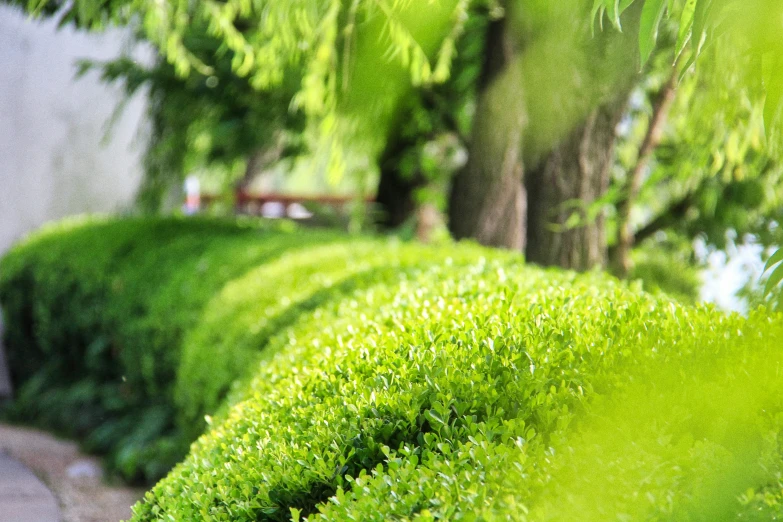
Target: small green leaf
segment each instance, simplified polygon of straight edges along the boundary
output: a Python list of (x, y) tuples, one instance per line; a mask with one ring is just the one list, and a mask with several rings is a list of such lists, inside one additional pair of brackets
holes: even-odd
[(593, 6), (591, 12), (591, 30), (594, 35), (595, 32), (595, 21), (602, 18), (605, 10), (604, 0), (594, 0)]
[(647, 0), (644, 4), (640, 20), (639, 41), (641, 63), (643, 67), (648, 61), (657, 41), (658, 29), (664, 12), (666, 8), (666, 0)]
[(695, 62), (697, 56), (696, 53), (692, 53), (688, 58), (684, 65), (681, 69), (679, 75), (679, 81), (681, 81), (685, 76), (690, 68)]
[(691, 36), (693, 27), (695, 10), (696, 8), (697, 0), (687, 0), (681, 15), (679, 25), (678, 35), (675, 50), (675, 59), (681, 55), (685, 47)]
[(610, 20), (617, 30), (622, 31), (622, 28), (620, 20), (620, 12), (621, 14), (620, 5), (620, 0), (613, 0), (608, 3), (607, 6), (608, 11), (607, 12)]
[(767, 295), (771, 294), (772, 292), (778, 285), (783, 279), (783, 264), (778, 264), (774, 270), (770, 274), (769, 278), (766, 283), (765, 287), (764, 292)]
[(783, 247), (774, 252), (772, 255), (767, 261), (764, 268), (764, 272), (768, 271), (771, 268), (775, 265), (783, 261)]
[(707, 27), (707, 23), (713, 3), (713, 0), (697, 0), (697, 3), (695, 7), (692, 28), (692, 34), (691, 41), (694, 54), (698, 55), (702, 48), (703, 42), (702, 42)]

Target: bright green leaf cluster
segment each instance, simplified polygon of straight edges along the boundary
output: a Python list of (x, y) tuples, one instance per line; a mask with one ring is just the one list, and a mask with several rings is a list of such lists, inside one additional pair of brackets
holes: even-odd
[[(516, 257), (478, 252), (412, 269), (396, 280), (379, 278), (376, 283), (321, 305), (269, 340), (268, 355), (253, 368), (253, 377), (230, 396), (227, 407), (214, 418), (211, 430), (192, 447), (191, 455), (135, 507), (135, 520), (286, 520), (307, 517), (311, 520), (495, 520), (528, 520), (528, 512), (548, 512), (551, 506), (542, 491), (561, 480), (555, 448), (566, 447), (575, 424), (598, 398), (625, 388), (631, 376), (643, 383), (655, 375), (650, 368), (745, 355), (760, 345), (775, 347), (782, 332), (761, 312), (749, 320), (707, 308), (688, 308), (629, 289), (604, 277), (547, 271), (521, 265)], [(653, 491), (672, 501), (685, 502), (682, 475), (663, 474)], [(762, 480), (774, 484), (774, 473), (781, 468), (778, 457)], [(695, 469), (707, 462), (697, 455), (683, 463)], [(680, 446), (663, 442), (668, 451), (679, 456)], [(654, 500), (650, 510), (663, 506)]]
[(778, 0), (593, 0), (592, 20), (602, 22), (606, 16), (617, 30), (622, 30), (620, 15), (634, 3), (642, 3), (639, 36), (639, 49), (643, 65), (649, 60), (658, 38), (659, 27), (664, 16), (678, 21), (679, 27), (675, 50), (675, 62), (684, 61), (681, 70), (686, 71), (703, 52), (722, 37), (727, 36), (732, 39), (732, 44), (746, 53), (747, 64), (740, 64), (740, 68), (747, 68), (749, 85), (764, 90), (766, 97), (764, 119), (766, 128), (771, 131), (783, 108), (783, 74), (781, 70), (783, 47), (779, 38), (783, 8)]
[[(0, 295), (10, 322), (8, 342), (14, 374), (27, 374), (21, 404), (65, 412), (61, 419), (102, 419), (91, 435), (110, 428), (125, 435), (105, 442), (121, 462), (151, 463), (203, 428), (197, 417), (207, 413), (208, 430), (191, 448), (191, 453), (135, 507), (134, 520), (529, 520), (602, 520), (606, 518), (711, 520), (780, 514), (783, 463), (777, 444), (783, 425), (783, 391), (779, 377), (783, 321), (761, 310), (746, 318), (705, 307), (685, 307), (596, 273), (583, 275), (525, 266), (519, 256), (465, 244), (428, 247), (365, 238), (350, 241), (328, 234), (200, 220), (163, 219), (67, 224), (23, 242), (3, 260)], [(35, 369), (29, 359), (48, 361)]]
[(411, 271), (459, 255), (475, 256), (473, 249), (463, 252), (452, 247), (437, 248), (367, 239), (331, 242), (321, 246), (287, 252), (274, 261), (263, 264), (227, 284), (206, 306), (199, 322), (184, 338), (182, 358), (177, 375), (176, 399), (182, 418), (182, 427), (194, 438), (203, 432), (203, 417), (216, 411), (232, 387), (236, 388), (241, 381), (261, 358), (268, 359), (281, 348), (281, 343), (270, 343), (270, 339), (280, 331), (300, 322), (303, 314), (369, 286), (376, 286), (382, 281), (393, 284)]
[(224, 283), (286, 250), (326, 237), (293, 235), (288, 231), (252, 222), (239, 225), (232, 221), (145, 218), (121, 220), (92, 219), (64, 222), (37, 233), (13, 249), (2, 260), (0, 271), (0, 298), (7, 327), (8, 360), (17, 388), (17, 400), (7, 415), (81, 438), (89, 449), (110, 455), (108, 464), (129, 479), (157, 479), (184, 455), (189, 440), (180, 440), (174, 429), (173, 387), (183, 335), (198, 323), (202, 308)]

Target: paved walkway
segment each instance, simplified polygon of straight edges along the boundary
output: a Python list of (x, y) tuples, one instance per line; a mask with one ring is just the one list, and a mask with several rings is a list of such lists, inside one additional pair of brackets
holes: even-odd
[[(0, 446), (0, 522), (61, 522), (62, 519), (56, 498), (43, 482), (27, 467), (9, 455), (4, 448)], [(2, 310), (0, 308), (0, 401), (11, 397), (12, 388), (4, 351)]]
[[(102, 473), (98, 460), (80, 453), (75, 443), (56, 439), (50, 435), (37, 430), (0, 424), (0, 522), (113, 522), (130, 518), (132, 505), (140, 499), (145, 490), (107, 485), (102, 479)], [(0, 310), (0, 404), (11, 396), (12, 389), (2, 345), (2, 314)]]
[[(131, 508), (143, 495), (144, 489), (123, 487), (105, 483), (98, 458), (81, 454), (75, 442), (62, 440), (35, 429), (0, 424), (0, 454), (10, 455), (16, 463), (21, 463), (23, 468), (32, 470), (34, 476), (40, 477), (53, 494), (59, 507), (61, 518), (6, 518), (5, 498), (9, 503), (9, 510), (14, 504), (12, 495), (0, 496), (0, 522), (56, 521), (61, 522), (115, 522), (131, 518)], [(22, 491), (25, 503), (32, 502), (33, 496), (29, 492), (40, 492), (40, 489), (28, 489), (41, 482), (26, 481), (24, 488), (12, 489), (8, 492)], [(19, 473), (18, 467), (0, 460), (0, 472), (8, 468), (8, 473)]]
[(44, 484), (26, 467), (11, 457), (7, 453), (0, 451), (0, 522), (60, 522), (61, 518), (57, 502), (54, 496)]

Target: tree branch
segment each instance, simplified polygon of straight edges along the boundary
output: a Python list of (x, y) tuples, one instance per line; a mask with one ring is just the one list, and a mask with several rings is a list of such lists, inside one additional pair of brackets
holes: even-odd
[(676, 93), (677, 79), (677, 68), (676, 64), (672, 68), (671, 75), (654, 100), (652, 114), (647, 132), (640, 148), (637, 161), (629, 176), (627, 196), (618, 205), (618, 228), (619, 234), (617, 247), (614, 252), (615, 256), (615, 266), (619, 276), (627, 277), (631, 267), (630, 252), (634, 242), (638, 238), (632, 233), (630, 219), (632, 209), (641, 188), (644, 173), (652, 158), (655, 150), (659, 146), (665, 123)]

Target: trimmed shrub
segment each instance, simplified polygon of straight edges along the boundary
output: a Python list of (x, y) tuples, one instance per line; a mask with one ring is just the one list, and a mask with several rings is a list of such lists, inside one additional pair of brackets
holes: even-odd
[(263, 359), (267, 359), (277, 352), (279, 344), (268, 346), (270, 337), (286, 327), (296, 324), (305, 313), (364, 288), (384, 282), (394, 283), (416, 268), (451, 259), (456, 255), (475, 257), (474, 249), (456, 250), (452, 247), (439, 248), (389, 241), (363, 239), (333, 243), (283, 254), (280, 258), (262, 265), (227, 284), (206, 307), (200, 322), (185, 338), (181, 365), (177, 377), (176, 399), (182, 418), (182, 425), (194, 438), (204, 431), (204, 415), (213, 413), (223, 402), (230, 388), (241, 389), (248, 374)]
[(156, 476), (184, 452), (185, 443), (207, 428), (186, 457), (134, 507), (134, 520), (524, 520), (768, 520), (783, 515), (783, 462), (779, 443), (783, 419), (783, 320), (761, 309), (745, 318), (706, 307), (688, 307), (596, 273), (580, 275), (525, 266), (518, 255), (465, 244), (428, 247), (370, 238), (349, 239), (331, 234), (208, 220), (148, 220), (72, 224), (41, 234), (14, 249), (0, 264), (0, 296), (8, 316), (12, 369), (22, 381), (22, 397), (11, 413), (36, 416), (44, 425), (81, 430), (129, 476)]
[(432, 248), (378, 239), (347, 239), (333, 232), (292, 230), (290, 225), (266, 226), (251, 221), (238, 224), (222, 220), (145, 218), (113, 221), (98, 219), (69, 221), (41, 231), (15, 248), (1, 262), (0, 295), (8, 326), (7, 347), (19, 398), (4, 412), (7, 418), (33, 423), (83, 439), (88, 450), (108, 454), (107, 464), (128, 480), (149, 481), (159, 478), (184, 456), (191, 441), (205, 430), (205, 415), (212, 414), (254, 365), (276, 350), (265, 348), (268, 340), (282, 328), (296, 324), (302, 313), (382, 280), (396, 281), (414, 267), (431, 264), (456, 255), (476, 256), (472, 249)]
[(326, 233), (293, 234), (290, 224), (266, 226), (250, 221), (241, 222), (207, 219), (167, 219), (149, 218), (118, 220), (92, 219), (65, 222), (36, 234), (7, 253), (0, 265), (0, 297), (7, 327), (8, 360), (18, 397), (6, 413), (9, 418), (31, 422), (84, 439), (87, 449), (110, 454), (108, 464), (129, 479), (153, 480), (163, 474), (186, 453), (188, 442), (174, 430), (173, 390), (183, 334), (198, 322), (202, 308), (226, 282), (286, 250), (337, 237)]
[[(600, 412), (600, 397), (632, 395), (634, 382), (654, 382), (662, 368), (674, 367), (671, 378), (656, 388), (665, 396), (673, 386), (696, 378), (697, 390), (714, 390), (709, 374), (720, 375), (716, 382), (729, 383), (746, 369), (743, 365), (721, 364), (719, 370), (711, 361), (746, 362), (754, 353), (773, 354), (783, 340), (779, 318), (759, 313), (749, 319), (721, 313), (709, 307), (691, 308), (626, 287), (599, 275), (582, 276), (521, 266), (517, 257), (458, 245), (451, 250), (459, 258), (420, 266), (326, 302), (271, 338), (250, 380), (228, 397), (227, 406), (213, 419), (211, 429), (194, 444), (189, 455), (134, 508), (135, 520), (288, 520), (306, 516), (313, 520), (567, 520), (544, 493), (564, 481), (559, 474), (578, 435), (587, 412)], [(645, 440), (665, 449), (659, 458), (636, 459), (653, 467), (639, 467), (658, 481), (651, 487), (632, 481), (638, 474), (615, 474), (631, 496), (650, 493), (631, 507), (645, 520), (697, 499), (698, 486), (686, 487), (688, 474), (716, 463), (736, 445), (696, 423), (689, 432), (676, 417), (680, 438), (671, 437), (669, 427), (657, 423), (644, 431)], [(751, 497), (775, 486), (782, 470), (774, 425), (758, 419), (783, 419), (780, 401), (751, 402), (752, 418), (741, 427), (770, 440), (763, 452), (765, 467), (752, 460), (755, 478), (721, 490), (732, 515), (743, 508), (734, 499), (750, 486)], [(621, 501), (592, 513), (623, 513)], [(674, 459), (672, 469), (663, 467), (667, 453)], [(700, 521), (697, 501), (691, 518)], [(775, 397), (771, 387), (759, 396)], [(638, 457), (654, 453), (636, 448)]]

